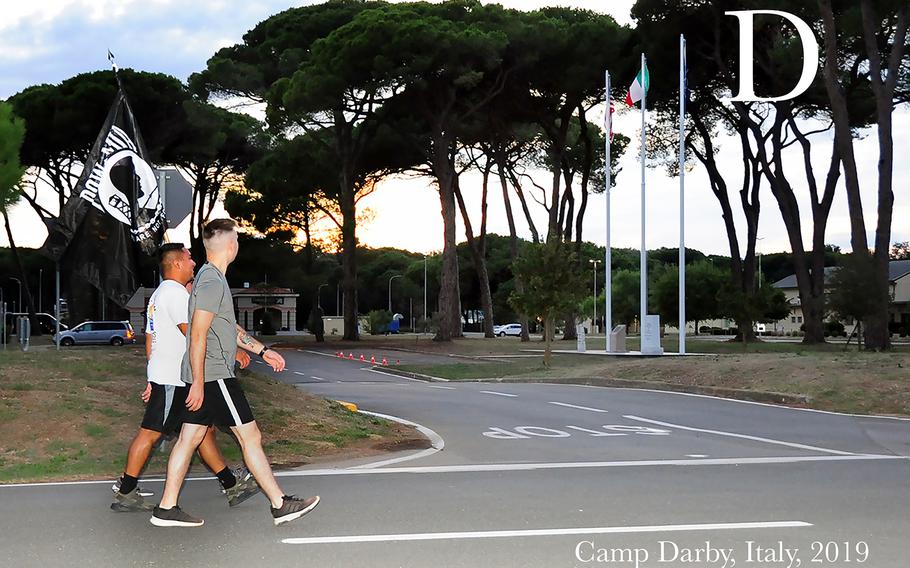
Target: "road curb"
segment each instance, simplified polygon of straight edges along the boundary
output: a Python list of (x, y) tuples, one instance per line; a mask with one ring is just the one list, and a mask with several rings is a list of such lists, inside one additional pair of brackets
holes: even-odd
[(807, 395), (795, 395), (775, 392), (693, 385), (681, 385), (667, 382), (630, 379), (608, 378), (524, 379), (512, 379), (470, 379), (463, 382), (528, 383), (572, 384), (606, 387), (648, 389), (703, 395), (766, 403), (800, 406), (809, 404), (813, 400)]

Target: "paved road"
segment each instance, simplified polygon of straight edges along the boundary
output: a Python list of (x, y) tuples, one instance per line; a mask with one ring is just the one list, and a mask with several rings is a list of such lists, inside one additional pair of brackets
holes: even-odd
[[(314, 394), (354, 402), (366, 410), (406, 418), (434, 431), (444, 443), (442, 451), (411, 452), (389, 456), (397, 463), (353, 463), (284, 473), (280, 482), (291, 492), (322, 495), (324, 501), (311, 516), (277, 529), (271, 525), (264, 499), (256, 499), (229, 511), (213, 480), (188, 481), (181, 505), (207, 519), (201, 530), (162, 530), (150, 526), (146, 515), (107, 512), (110, 483), (0, 487), (0, 548), (8, 566), (196, 566), (200, 565), (425, 567), (722, 566), (839, 566), (906, 567), (910, 513), (910, 422), (843, 416), (669, 393), (540, 384), (427, 383), (370, 371), (365, 365), (307, 351), (288, 350), (289, 370), (278, 376)], [(159, 492), (162, 483), (146, 480), (144, 486)]]

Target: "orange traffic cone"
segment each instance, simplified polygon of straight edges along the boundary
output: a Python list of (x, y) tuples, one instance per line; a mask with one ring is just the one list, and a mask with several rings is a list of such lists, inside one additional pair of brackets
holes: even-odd
[(353, 353), (350, 353), (348, 358), (350, 359), (348, 360), (353, 360), (354, 358), (354, 357)]
[(375, 364), (376, 362), (375, 355), (372, 355), (370, 360), (371, 364)]
[(361, 362), (365, 362), (365, 358), (363, 354), (360, 355), (360, 360)]
[(382, 359), (382, 364), (383, 366), (387, 366), (388, 364), (387, 359), (385, 358)]

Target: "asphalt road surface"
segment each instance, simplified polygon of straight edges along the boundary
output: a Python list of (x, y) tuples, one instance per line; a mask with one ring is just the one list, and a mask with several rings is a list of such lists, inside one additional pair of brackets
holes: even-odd
[[(322, 495), (323, 502), (310, 516), (277, 528), (272, 526), (265, 498), (258, 497), (230, 510), (212, 478), (187, 481), (180, 506), (207, 521), (198, 529), (159, 529), (149, 524), (148, 515), (109, 512), (110, 480), (82, 483), (0, 486), (0, 566), (97, 566), (516, 567), (734, 567), (860, 566), (906, 568), (910, 563), (910, 421), (845, 416), (680, 394), (564, 385), (424, 382), (369, 370), (370, 365), (309, 351), (284, 350), (289, 369), (277, 376), (314, 394), (355, 403), (362, 409), (415, 422), (429, 435), (435, 447), (361, 461), (283, 472), (278, 480), (289, 493)], [(146, 479), (141, 484), (160, 495), (162, 480)], [(389, 352), (404, 362), (427, 357)]]

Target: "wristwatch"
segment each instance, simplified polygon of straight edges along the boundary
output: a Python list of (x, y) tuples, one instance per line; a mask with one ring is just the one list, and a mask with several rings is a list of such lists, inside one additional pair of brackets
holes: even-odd
[(263, 348), (258, 354), (260, 357), (264, 356), (265, 353), (271, 349), (265, 345)]

